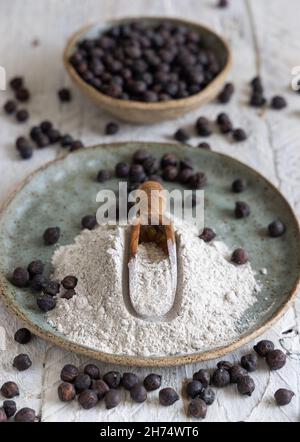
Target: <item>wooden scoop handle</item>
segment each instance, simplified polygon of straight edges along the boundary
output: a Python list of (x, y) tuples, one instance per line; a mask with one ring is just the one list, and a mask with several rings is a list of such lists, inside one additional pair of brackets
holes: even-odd
[[(157, 182), (151, 181), (147, 181), (140, 186), (139, 189), (145, 192), (148, 198), (144, 200), (144, 207), (141, 203), (141, 217), (148, 215), (148, 225), (142, 227), (147, 228), (153, 221), (155, 225), (162, 224), (162, 222), (166, 207), (166, 199), (163, 193), (163, 188), (161, 184)], [(137, 252), (140, 236), (141, 230), (141, 224), (139, 221), (136, 225), (132, 226), (131, 232), (130, 245), (129, 260), (135, 256)], [(169, 219), (167, 224), (163, 226), (164, 228), (164, 233), (166, 237), (166, 245), (168, 240), (170, 240), (175, 244), (175, 236), (172, 222)]]

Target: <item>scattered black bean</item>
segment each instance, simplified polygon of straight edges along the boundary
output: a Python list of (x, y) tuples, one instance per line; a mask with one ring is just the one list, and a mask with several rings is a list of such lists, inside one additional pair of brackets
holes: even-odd
[(172, 388), (171, 387), (167, 387), (162, 389), (159, 391), (159, 400), (160, 404), (164, 406), (168, 406), (173, 405), (178, 399), (179, 401), (179, 396), (176, 391)]
[(251, 354), (244, 355), (241, 359), (241, 366), (247, 370), (249, 372), (255, 371), (257, 368), (257, 355), (254, 353), (249, 353)]
[(58, 96), (61, 102), (70, 102), (72, 100), (72, 96), (71, 91), (67, 88), (63, 88), (58, 91)]
[(280, 349), (276, 349), (268, 352), (266, 356), (266, 360), (267, 364), (271, 370), (278, 370), (282, 368), (286, 363), (286, 356)]
[(49, 137), (42, 133), (38, 135), (37, 134), (35, 141), (38, 148), (44, 148), (50, 145), (50, 142)]
[(43, 133), (47, 135), (48, 135), (49, 132), (53, 129), (53, 125), (52, 122), (48, 121), (49, 120), (45, 120), (41, 122), (40, 127)]
[(50, 295), (43, 295), (38, 298), (37, 299), (37, 304), (41, 311), (46, 312), (47, 312), (55, 308), (56, 306), (56, 298)]
[(11, 88), (15, 91), (23, 87), (24, 81), (22, 77), (15, 77), (10, 80), (10, 84)]
[(92, 380), (96, 380), (100, 379), (100, 371), (98, 367), (94, 364), (89, 364), (84, 367), (84, 374), (85, 374), (89, 375)]
[(113, 122), (110, 122), (106, 125), (105, 130), (105, 134), (108, 135), (115, 135), (119, 130), (119, 125), (117, 123)]
[(241, 142), (246, 140), (247, 138), (246, 132), (243, 129), (239, 128), (238, 128), (233, 130), (233, 139), (237, 142)]
[(21, 122), (26, 122), (29, 118), (29, 112), (25, 109), (19, 109), (16, 113), (16, 117), (17, 121), (23, 123)]
[(283, 388), (281, 388), (276, 391), (274, 395), (276, 403), (279, 406), (284, 406), (290, 403), (292, 399), (295, 394), (290, 390)]
[(198, 237), (201, 239), (205, 242), (211, 242), (216, 236), (215, 232), (210, 228), (206, 227), (205, 227), (202, 232), (200, 236)]
[(249, 216), (250, 214), (250, 209), (249, 205), (245, 202), (239, 201), (235, 203), (235, 217), (238, 219), (244, 218)]
[(75, 387), (76, 392), (79, 393), (90, 388), (92, 383), (92, 381), (89, 375), (85, 374), (79, 374), (75, 379), (74, 385)]
[(143, 165), (146, 160), (153, 159), (149, 151), (148, 151), (144, 149), (140, 149), (135, 152), (134, 153), (132, 157), (132, 162), (136, 164), (140, 164)]
[(230, 382), (233, 383), (237, 383), (240, 378), (247, 375), (248, 374), (247, 370), (242, 367), (239, 365), (235, 365), (229, 369), (230, 378)]
[(43, 234), (43, 238), (46, 245), (52, 245), (58, 242), (58, 241), (60, 237), (60, 228), (58, 227), (50, 227), (46, 229)]
[(97, 175), (97, 181), (101, 183), (103, 183), (111, 179), (111, 172), (108, 170), (100, 170)]
[(190, 136), (186, 130), (184, 129), (179, 129), (175, 132), (174, 137), (175, 139), (180, 142), (185, 143), (189, 140)]
[(228, 371), (233, 367), (233, 364), (231, 362), (227, 361), (219, 361), (217, 364), (217, 368), (222, 369), (224, 369)]
[(78, 397), (78, 403), (83, 407), (81, 408), (87, 409), (87, 410), (92, 408), (95, 407), (98, 402), (98, 398), (97, 393), (93, 390), (89, 389), (81, 392)]
[(3, 384), (0, 390), (2, 395), (6, 398), (10, 399), (14, 397), (19, 396), (19, 389), (18, 385), (15, 382), (9, 381)]
[(25, 147), (31, 146), (31, 145), (28, 139), (22, 136), (21, 136), (16, 139), (16, 149), (19, 150)]
[[(192, 176), (193, 174), (193, 170), (188, 168), (185, 168), (178, 173), (177, 178), (178, 182), (182, 184), (187, 184)], [(175, 167), (174, 170), (175, 168), (177, 172), (177, 170)], [(170, 167), (172, 167), (171, 165)], [(167, 167), (166, 169), (168, 169)]]
[(86, 215), (82, 218), (81, 223), (81, 225), (83, 229), (93, 230), (96, 226), (97, 224), (97, 220), (96, 215)]
[(218, 3), (218, 7), (220, 8), (224, 8), (228, 7), (229, 3), (228, 0), (219, 0)]
[(36, 142), (38, 138), (42, 135), (43, 135), (43, 133), (40, 127), (41, 126), (33, 126), (30, 131), (30, 136), (32, 140)]
[(121, 381), (121, 375), (119, 372), (115, 371), (110, 371), (103, 376), (103, 379), (107, 384), (110, 388), (116, 388), (120, 385)]
[(107, 409), (111, 409), (114, 408), (120, 404), (121, 400), (121, 395), (119, 391), (115, 389), (112, 389), (108, 391), (105, 396), (104, 399), (106, 406)]
[(76, 295), (76, 293), (74, 289), (72, 289), (65, 291), (61, 296), (61, 298), (67, 299), (68, 300), (72, 298), (72, 297)]
[(274, 350), (275, 347), (273, 342), (268, 340), (262, 340), (258, 342), (253, 348), (259, 356), (264, 357), (266, 357), (267, 353), (273, 350)]
[(18, 149), (19, 154), (21, 158), (25, 160), (30, 159), (33, 155), (33, 149), (31, 145), (29, 143), (27, 146), (23, 146)]
[(30, 276), (28, 270), (24, 268), (20, 267), (17, 267), (14, 271), (12, 275), (11, 281), (16, 287), (23, 288), (27, 286), (29, 281)]
[(20, 88), (16, 90), (15, 95), (15, 96), (18, 101), (25, 102), (29, 101), (30, 97), (30, 93), (29, 93), (28, 89), (24, 88)]
[(198, 172), (191, 176), (191, 177), (189, 181), (189, 187), (192, 189), (203, 189), (207, 184), (207, 179), (205, 173), (202, 172)]
[(264, 96), (264, 90), (261, 79), (260, 77), (255, 77), (251, 82), (252, 91), (249, 104), (254, 107), (261, 107), (265, 105), (267, 100)]
[[(12, 400), (5, 400), (3, 403), (3, 408), (6, 414), (7, 418), (14, 416), (17, 410), (16, 402)], [(1, 418), (0, 420), (1, 422)]]
[(15, 101), (11, 100), (9, 100), (4, 104), (3, 108), (6, 113), (10, 115), (11, 114), (15, 113), (17, 109), (17, 105)]
[(122, 385), (126, 390), (130, 390), (139, 383), (139, 379), (136, 374), (128, 372), (124, 372), (122, 378)]
[(266, 103), (267, 101), (262, 92), (254, 90), (251, 95), (249, 104), (253, 107), (263, 107)]
[(27, 407), (24, 407), (17, 412), (14, 419), (16, 423), (17, 422), (35, 422), (36, 418), (36, 414), (34, 410)]
[(59, 399), (63, 402), (69, 402), (73, 400), (76, 396), (76, 392), (73, 384), (72, 384), (68, 382), (62, 382), (58, 387), (58, 395)]
[(42, 291), (46, 286), (48, 282), (46, 278), (43, 274), (35, 274), (30, 281), (30, 286), (32, 290), (37, 291)]
[(286, 231), (286, 227), (283, 222), (279, 220), (276, 220), (269, 224), (268, 228), (269, 236), (275, 238), (282, 236), (285, 232)]
[(240, 394), (245, 395), (251, 396), (255, 388), (255, 384), (253, 379), (248, 375), (247, 375), (240, 377), (237, 381), (237, 388)]
[(78, 278), (72, 275), (67, 275), (69, 276), (64, 277), (61, 283), (64, 288), (68, 290), (69, 289), (74, 289), (76, 286), (78, 282)]
[(44, 272), (44, 263), (40, 260), (34, 260), (28, 265), (27, 269), (30, 275), (30, 277), (33, 277), (34, 275), (41, 274)]
[(26, 354), (20, 354), (16, 356), (13, 361), (13, 366), (19, 371), (24, 371), (31, 367), (32, 363), (32, 362), (28, 355)]
[(163, 171), (162, 175), (164, 180), (167, 181), (172, 182), (176, 180), (178, 175), (178, 171), (177, 167), (173, 166), (168, 166), (164, 168)]
[(196, 128), (198, 135), (205, 137), (210, 136), (212, 133), (212, 131), (210, 123), (208, 119), (204, 117), (199, 117), (196, 123)]
[(217, 97), (219, 102), (223, 104), (227, 104), (231, 99), (234, 92), (234, 85), (231, 83), (227, 83)]
[(146, 175), (143, 166), (140, 164), (132, 164), (130, 167), (129, 174), (130, 180), (133, 182), (137, 183), (141, 183), (145, 181), (146, 177)]
[(198, 144), (198, 147), (202, 149), (211, 150), (211, 147), (209, 143), (205, 142), (202, 142)]
[(194, 380), (187, 383), (186, 390), (187, 394), (189, 397), (194, 398), (199, 395), (201, 391), (203, 388), (203, 386), (201, 382), (197, 380)]
[(207, 413), (207, 405), (202, 399), (198, 398), (193, 398), (195, 399), (192, 399), (188, 406), (188, 414), (196, 418), (205, 418)]
[(177, 167), (178, 163), (178, 161), (176, 155), (172, 153), (167, 153), (163, 155), (161, 159), (161, 168), (163, 169), (169, 166)]
[(72, 136), (68, 134), (66, 134), (61, 136), (60, 143), (62, 147), (70, 147), (74, 140)]
[(254, 91), (262, 93), (263, 91), (262, 81), (260, 77), (258, 76), (257, 76), (253, 78), (250, 83), (251, 86)]
[(223, 388), (224, 387), (230, 383), (230, 376), (228, 371), (222, 368), (220, 369), (215, 370), (212, 376), (212, 383), (215, 387), (219, 388)]
[(77, 367), (71, 364), (66, 364), (62, 369), (60, 375), (60, 377), (62, 381), (71, 383), (74, 382), (79, 373)]
[(242, 265), (247, 263), (249, 259), (248, 254), (244, 249), (240, 248), (237, 249), (233, 251), (235, 252), (232, 253), (231, 260), (232, 262), (238, 265)]
[(207, 370), (201, 369), (200, 370), (194, 373), (193, 376), (193, 380), (195, 380), (200, 381), (203, 387), (206, 388), (210, 383), (210, 374)]
[(153, 391), (161, 387), (161, 375), (155, 374), (156, 373), (151, 373), (145, 378), (143, 383), (147, 391)]
[(235, 193), (240, 193), (245, 189), (246, 185), (245, 181), (242, 179), (237, 179), (233, 181), (232, 186), (232, 191)]
[(215, 399), (215, 392), (212, 388), (208, 387), (204, 388), (203, 388), (199, 394), (199, 398), (203, 400), (206, 404), (207, 405), (212, 405)]
[(133, 401), (140, 403), (146, 401), (147, 397), (147, 391), (145, 387), (143, 385), (137, 384), (130, 390), (130, 395)]
[(227, 134), (233, 130), (233, 125), (227, 113), (221, 113), (217, 116), (217, 120), (216, 121), (219, 127), (221, 133)]
[(50, 144), (54, 144), (59, 142), (61, 139), (61, 134), (57, 129), (51, 128), (50, 128), (47, 133), (47, 136), (49, 140)]
[(97, 395), (99, 400), (103, 399), (106, 394), (109, 390), (109, 386), (104, 381), (99, 379), (100, 380), (94, 380), (93, 379), (91, 388), (95, 391)]
[(60, 289), (60, 284), (58, 281), (52, 280), (48, 282), (47, 282), (46, 286), (43, 289), (43, 293), (48, 295), (55, 296), (59, 293)]
[(84, 148), (84, 145), (81, 140), (73, 140), (70, 146), (70, 152), (76, 151), (81, 149)]
[(32, 335), (30, 331), (26, 328), (21, 328), (17, 330), (14, 336), (14, 340), (19, 343), (24, 345), (30, 342)]
[(271, 101), (271, 108), (276, 110), (280, 110), (286, 107), (287, 105), (287, 103), (284, 97), (280, 96), (274, 96)]
[(115, 168), (115, 172), (117, 177), (120, 178), (127, 178), (129, 174), (130, 166), (126, 163), (120, 162), (119, 164), (118, 162)]
[(158, 160), (154, 158), (151, 157), (144, 160), (142, 164), (145, 172), (149, 175), (152, 175), (156, 173), (159, 169), (160, 164)]

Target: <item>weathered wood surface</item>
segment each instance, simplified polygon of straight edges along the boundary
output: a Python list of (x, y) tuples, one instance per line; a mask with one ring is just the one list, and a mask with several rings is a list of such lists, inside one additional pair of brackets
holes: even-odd
[[(32, 117), (30, 123), (40, 122), (41, 116), (53, 120), (63, 132), (69, 132), (83, 139), (87, 145), (109, 140), (103, 133), (103, 127), (110, 118), (75, 91), (72, 106), (58, 104), (56, 90), (69, 82), (62, 65), (62, 52), (67, 36), (86, 23), (112, 16), (137, 15), (174, 15), (200, 21), (214, 28), (228, 39), (233, 50), (234, 64), (232, 76), (237, 92), (227, 109), (236, 125), (247, 129), (250, 138), (241, 145), (232, 144), (215, 134), (210, 139), (213, 149), (233, 156), (256, 168), (278, 186), (300, 215), (300, 127), (299, 122), (300, 96), (290, 91), (291, 68), (299, 63), (299, 23), (300, 5), (297, 0), (275, 0), (268, 2), (257, 0), (231, 1), (231, 7), (225, 10), (217, 9), (214, 0), (129, 0), (74, 0), (39, 2), (28, 0), (21, 7), (18, 0), (1, 3), (0, 30), (0, 64), (6, 68), (8, 77), (23, 73), (34, 98), (29, 107)], [(0, 383), (13, 379), (20, 384), (21, 394), (18, 403), (33, 407), (40, 413), (44, 421), (170, 421), (187, 420), (184, 402), (179, 401), (171, 408), (159, 407), (156, 393), (144, 404), (134, 404), (124, 394), (124, 404), (115, 410), (105, 411), (103, 404), (89, 412), (80, 410), (76, 403), (66, 405), (58, 402), (56, 392), (60, 368), (66, 363), (85, 364), (85, 359), (50, 345), (37, 338), (25, 349), (33, 359), (33, 367), (28, 372), (18, 373), (11, 366), (12, 358), (24, 349), (13, 341), (13, 334), (20, 325), (12, 315), (7, 312), (0, 301)], [(289, 358), (287, 365), (279, 372), (269, 372), (262, 364), (254, 375), (257, 387), (252, 397), (246, 399), (237, 395), (233, 387), (218, 392), (215, 404), (208, 410), (207, 421), (299, 421), (299, 391), (300, 359)], [(1, 114), (0, 198), (1, 202), (17, 182), (39, 166), (59, 155), (59, 150), (47, 149), (38, 152), (31, 161), (23, 162), (17, 159), (13, 143), (16, 137), (24, 133), (24, 125), (19, 125)], [(221, 108), (216, 104), (210, 104), (203, 109), (180, 120), (151, 127), (134, 127), (124, 124), (114, 140), (166, 140), (178, 127), (191, 124), (199, 114), (214, 118)], [(245, 105), (249, 97), (248, 82), (258, 72), (263, 76), (267, 97), (277, 93), (286, 95), (290, 107), (284, 112), (269, 111), (264, 114)], [(265, 336), (278, 341), (283, 331), (292, 328), (300, 330), (300, 298), (288, 312)], [(176, 368), (158, 370), (163, 376), (165, 386), (169, 385), (181, 390), (183, 380), (191, 375), (198, 366), (184, 366)], [(274, 406), (273, 393), (279, 387), (289, 387), (298, 394), (291, 404), (283, 408)], [(230, 355), (230, 360), (237, 360), (252, 344)], [(299, 351), (300, 343), (297, 335), (288, 341)], [(9, 95), (9, 91), (0, 93), (1, 105)], [(149, 370), (137, 370), (142, 378)], [(100, 363), (103, 372), (112, 368)], [(215, 360), (201, 366), (213, 367)], [(35, 40), (39, 41), (38, 47), (31, 44)], [(196, 145), (198, 139), (190, 140)]]

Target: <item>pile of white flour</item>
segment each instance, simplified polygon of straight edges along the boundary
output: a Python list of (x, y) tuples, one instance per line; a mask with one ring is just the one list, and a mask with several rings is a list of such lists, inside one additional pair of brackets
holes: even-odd
[[(150, 356), (157, 356), (190, 353), (231, 342), (239, 336), (238, 325), (247, 321), (246, 310), (256, 301), (256, 293), (259, 289), (250, 263), (242, 266), (236, 266), (229, 261), (230, 254), (225, 245), (219, 242), (208, 244), (198, 238), (197, 232), (190, 227), (181, 226), (176, 228), (179, 279), (178, 280), (181, 301), (172, 318), (155, 322), (149, 322), (133, 315), (127, 307), (125, 296), (123, 266), (127, 264), (125, 246), (128, 233), (124, 227), (101, 226), (92, 231), (85, 230), (76, 237), (74, 244), (61, 247), (53, 254), (54, 279), (62, 280), (66, 275), (75, 275), (78, 279), (76, 290), (77, 294), (70, 300), (59, 298), (55, 309), (48, 313), (48, 322), (61, 333), (77, 343), (90, 346), (107, 353)], [(173, 301), (171, 293), (170, 276), (167, 259), (163, 253), (155, 244), (150, 243), (138, 247), (137, 267), (140, 280), (137, 293), (132, 301), (137, 306), (140, 313), (153, 314), (168, 311)]]

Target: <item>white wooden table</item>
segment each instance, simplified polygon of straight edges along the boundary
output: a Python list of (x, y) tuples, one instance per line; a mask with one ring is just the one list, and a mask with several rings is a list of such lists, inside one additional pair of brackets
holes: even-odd
[[(256, 168), (278, 186), (300, 215), (300, 96), (290, 90), (291, 68), (300, 63), (300, 30), (299, 26), (300, 4), (298, 0), (274, 0), (270, 2), (258, 0), (231, 0), (231, 7), (225, 10), (215, 8), (216, 0), (77, 0), (25, 1), (12, 0), (1, 3), (0, 28), (0, 64), (6, 68), (8, 78), (18, 74), (24, 75), (33, 98), (29, 106), (32, 117), (28, 126), (19, 125), (1, 113), (0, 198), (2, 202), (15, 184), (36, 168), (59, 155), (60, 151), (51, 148), (38, 151), (32, 160), (26, 162), (18, 160), (14, 147), (15, 137), (27, 132), (30, 124), (39, 123), (42, 118), (52, 119), (64, 132), (69, 132), (82, 139), (88, 145), (111, 140), (103, 135), (103, 128), (110, 118), (74, 90), (73, 105), (60, 105), (56, 95), (58, 88), (70, 84), (62, 64), (62, 51), (67, 37), (79, 27), (89, 22), (114, 16), (135, 15), (174, 15), (200, 21), (223, 34), (229, 41), (233, 51), (234, 63), (232, 75), (237, 91), (227, 110), (237, 126), (246, 128), (249, 133), (248, 141), (240, 145), (227, 143), (223, 136), (213, 135), (209, 141), (214, 150), (229, 154)], [(81, 365), (87, 362), (85, 358), (67, 352), (36, 338), (26, 348), (33, 361), (33, 366), (27, 372), (17, 373), (12, 367), (12, 358), (25, 349), (14, 342), (13, 334), (21, 324), (6, 310), (0, 300), (0, 385), (7, 380), (15, 380), (20, 386), (21, 394), (17, 404), (30, 406), (40, 413), (43, 421), (189, 421), (185, 413), (186, 404), (180, 401), (170, 408), (160, 408), (155, 392), (145, 404), (133, 404), (127, 396), (123, 404), (114, 410), (106, 411), (103, 404), (88, 412), (80, 409), (77, 403), (65, 405), (56, 399), (60, 368), (66, 363)], [(300, 360), (295, 357), (289, 359), (283, 370), (271, 373), (262, 365), (253, 375), (257, 386), (252, 398), (240, 397), (232, 387), (217, 392), (217, 399), (208, 412), (207, 421), (299, 421), (300, 415)], [(178, 121), (149, 127), (134, 127), (124, 124), (114, 140), (165, 140), (179, 127), (192, 124), (200, 114), (214, 118), (222, 107), (215, 103)], [(248, 82), (257, 72), (263, 76), (267, 97), (277, 93), (282, 94), (288, 99), (288, 109), (281, 112), (269, 111), (263, 115), (246, 105), (249, 95)], [(181, 390), (183, 380), (201, 366), (214, 367), (216, 360), (209, 363), (158, 370), (163, 375), (163, 384)], [(283, 330), (300, 328), (300, 298), (279, 322), (265, 336), (278, 341)], [(273, 393), (280, 387), (290, 388), (297, 394), (290, 405), (282, 408), (274, 406)], [(253, 343), (228, 357), (234, 361), (252, 347)], [(299, 352), (299, 335), (287, 341)], [(10, 95), (8, 91), (0, 93), (1, 106)], [(103, 372), (112, 369), (109, 365), (99, 364)], [(135, 369), (142, 376), (150, 371), (145, 369)], [(191, 140), (196, 145), (198, 140)]]

